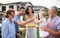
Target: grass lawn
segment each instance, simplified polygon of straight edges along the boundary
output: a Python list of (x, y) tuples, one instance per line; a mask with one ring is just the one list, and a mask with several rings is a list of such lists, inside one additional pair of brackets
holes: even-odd
[(39, 29), (37, 27), (37, 38), (41, 38), (39, 36)]

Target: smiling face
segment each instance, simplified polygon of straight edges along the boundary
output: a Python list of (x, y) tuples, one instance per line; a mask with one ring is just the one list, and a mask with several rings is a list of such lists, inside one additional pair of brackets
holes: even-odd
[(50, 15), (51, 16), (57, 15), (58, 11), (58, 8), (54, 6), (50, 8), (49, 8), (48, 12)]
[(40, 13), (39, 11), (39, 18), (44, 18), (46, 16), (46, 12), (45, 11), (41, 11)]
[(52, 16), (55, 12), (55, 10), (51, 8), (50, 7), (48, 13)]
[(30, 6), (28, 9), (29, 14), (30, 13), (32, 13), (32, 8)]
[(15, 15), (15, 12), (12, 11), (11, 14), (8, 14), (9, 18), (13, 19)]
[(34, 12), (32, 6), (28, 6), (26, 9), (26, 13), (27, 15), (32, 14), (30, 15), (34, 14)]
[(15, 14), (15, 12), (11, 12), (12, 18), (14, 18)]
[(18, 11), (19, 15), (24, 15), (25, 13), (25, 9), (26, 8), (22, 7), (21, 8), (20, 7)]
[(8, 10), (5, 14), (5, 18), (9, 18), (11, 21), (13, 19), (15, 15), (15, 11), (12, 9), (10, 10)]
[(25, 9), (21, 9), (22, 15), (26, 14), (25, 13)]

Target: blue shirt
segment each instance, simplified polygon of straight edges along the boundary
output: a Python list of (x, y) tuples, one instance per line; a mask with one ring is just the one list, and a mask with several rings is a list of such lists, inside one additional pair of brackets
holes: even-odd
[(20, 20), (20, 15), (19, 17), (17, 13), (14, 18), (14, 19), (15, 28), (16, 32), (19, 32), (19, 25), (15, 22), (19, 20)]
[(15, 38), (15, 28), (13, 20), (12, 22), (8, 19), (7, 18), (3, 21), (2, 26), (2, 30), (1, 28), (2, 34), (2, 38)]

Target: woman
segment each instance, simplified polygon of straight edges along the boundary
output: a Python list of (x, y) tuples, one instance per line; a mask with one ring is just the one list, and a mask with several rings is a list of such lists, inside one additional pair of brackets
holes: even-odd
[(60, 18), (57, 14), (58, 12), (58, 8), (55, 6), (51, 6), (53, 7), (49, 8), (49, 12), (50, 18), (48, 20), (47, 25), (49, 26), (40, 28), (45, 31), (47, 31), (51, 34), (45, 38), (60, 38)]
[[(26, 38), (37, 38), (37, 36), (36, 27), (29, 27), (30, 23), (31, 25), (36, 23), (33, 21), (31, 21), (26, 28)], [(31, 6), (28, 6), (26, 10), (26, 15), (27, 13), (26, 19), (30, 19), (30, 18), (34, 17), (34, 12)]]
[(13, 20), (15, 13), (15, 11), (13, 10), (8, 10), (5, 15), (5, 18), (7, 18), (3, 21), (2, 26), (2, 30), (1, 28), (2, 32), (2, 38), (15, 38), (15, 26)]

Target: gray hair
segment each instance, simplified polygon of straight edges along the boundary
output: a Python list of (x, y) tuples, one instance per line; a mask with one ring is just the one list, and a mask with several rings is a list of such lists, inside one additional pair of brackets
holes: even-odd
[(55, 6), (50, 7), (53, 9), (58, 13), (58, 8)]

